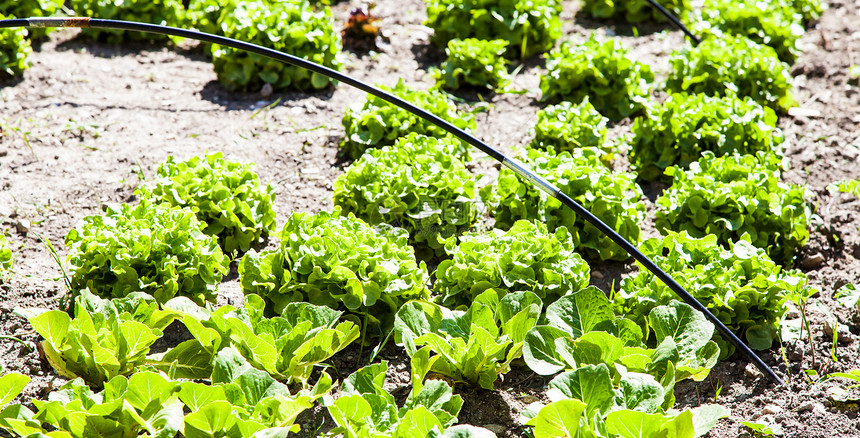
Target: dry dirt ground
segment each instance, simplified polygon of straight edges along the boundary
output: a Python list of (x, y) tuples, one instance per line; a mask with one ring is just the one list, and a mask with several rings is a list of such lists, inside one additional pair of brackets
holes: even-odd
[[(63, 237), (83, 216), (99, 214), (104, 203), (134, 202), (133, 191), (169, 155), (185, 158), (208, 151), (223, 151), (227, 157), (255, 163), (262, 181), (276, 184), (279, 224), (293, 211), (331, 210), (332, 182), (349, 163), (337, 157), (337, 145), (344, 132), (340, 122), (346, 108), (361, 106), (363, 93), (345, 86), (315, 94), (291, 93), (230, 93), (220, 86), (204, 53), (192, 43), (174, 47), (141, 44), (118, 46), (77, 39), (75, 30), (57, 32), (32, 55), (33, 66), (21, 80), (0, 87), (0, 231), (11, 235), (16, 259), (14, 278), (0, 289), (0, 333), (27, 341), (0, 340), (0, 363), (9, 371), (20, 371), (34, 377), (22, 398), (41, 397), (63, 382), (28, 346), (39, 340), (26, 321), (11, 314), (14, 307), (52, 307), (64, 293), (61, 271), (39, 238), (48, 239), (64, 259)], [(860, 198), (825, 191), (827, 184), (840, 179), (860, 177), (860, 86), (849, 78), (849, 67), (860, 63), (860, 0), (833, 0), (819, 22), (813, 24), (800, 42), (803, 53), (792, 69), (798, 101), (814, 115), (780, 118), (792, 169), (784, 175), (787, 182), (806, 185), (817, 214), (811, 225), (812, 238), (795, 263), (822, 293), (813, 298), (811, 341), (794, 341), (761, 355), (788, 384), (777, 388), (737, 356), (718, 365), (703, 383), (684, 383), (677, 388), (679, 408), (717, 401), (733, 410), (731, 418), (720, 422), (709, 437), (733, 437), (751, 433), (737, 421), (750, 420), (777, 423), (788, 437), (860, 437), (857, 401), (839, 402), (829, 394), (844, 381), (820, 381), (815, 375), (860, 368), (860, 325), (856, 314), (835, 305), (831, 294), (844, 283), (860, 281)], [(366, 81), (392, 86), (399, 80), (426, 89), (433, 83), (426, 69), (441, 62), (443, 55), (429, 44), (423, 5), (419, 0), (380, 1), (374, 11), (391, 43), (383, 54), (345, 54), (346, 72)], [(476, 94), (465, 95), (464, 107), (478, 108), (478, 137), (507, 151), (527, 144), (539, 105), (538, 79), (544, 70), (540, 57), (526, 61), (514, 84), (525, 93), (484, 96), (485, 103), (475, 103)], [(523, 406), (542, 397), (546, 379), (516, 368), (491, 391), (457, 388), (466, 401), (460, 416), (461, 422), (488, 427), (507, 437), (525, 435), (515, 420)], [(577, 3), (564, 1), (565, 35), (585, 35), (591, 31), (619, 38), (638, 60), (650, 64), (660, 78), (666, 76), (668, 54), (685, 44), (680, 32), (660, 27), (639, 27), (600, 23), (576, 15)], [(395, 348), (385, 347), (380, 356), (390, 361), (391, 391), (404, 395), (408, 378), (408, 359)], [(613, 281), (636, 270), (632, 263), (592, 264), (596, 284), (607, 290)], [(240, 304), (242, 296), (234, 270), (221, 286), (219, 302)], [(333, 359), (340, 380), (362, 360), (356, 347)], [(328, 430), (333, 423), (318, 409), (302, 417), (305, 431)], [(478, 157), (471, 168), (493, 182), (497, 166)], [(827, 311), (838, 315), (838, 342), (834, 351), (825, 322)], [(343, 2), (333, 6), (337, 19), (343, 23), (354, 4)], [(630, 133), (629, 120), (611, 127), (614, 139)], [(615, 167), (620, 171), (626, 168), (623, 152)], [(646, 235), (657, 235), (648, 223)], [(652, 194), (660, 187), (645, 187)]]

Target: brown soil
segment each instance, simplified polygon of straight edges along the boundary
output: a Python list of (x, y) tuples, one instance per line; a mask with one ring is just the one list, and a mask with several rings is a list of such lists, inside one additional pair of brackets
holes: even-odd
[[(33, 66), (21, 80), (0, 87), (0, 231), (10, 234), (17, 262), (12, 280), (0, 288), (0, 333), (20, 337), (25, 343), (0, 339), (0, 363), (6, 370), (27, 373), (34, 379), (21, 398), (42, 397), (63, 383), (30, 347), (39, 340), (26, 321), (10, 312), (17, 307), (55, 307), (64, 293), (62, 273), (39, 238), (48, 239), (64, 259), (64, 236), (82, 217), (99, 213), (104, 203), (134, 202), (133, 191), (169, 155), (185, 158), (208, 151), (222, 151), (229, 157), (256, 164), (261, 180), (278, 185), (276, 209), (281, 224), (291, 212), (331, 210), (332, 183), (348, 163), (337, 158), (337, 145), (344, 132), (339, 122), (346, 108), (359, 106), (365, 99), (360, 91), (344, 86), (317, 94), (289, 93), (231, 93), (219, 86), (208, 60), (193, 43), (171, 48), (147, 44), (112, 46), (76, 38), (76, 30), (57, 32), (32, 55)], [(761, 354), (788, 384), (777, 388), (737, 356), (718, 365), (703, 383), (684, 382), (677, 389), (678, 408), (717, 401), (732, 410), (731, 419), (720, 421), (709, 437), (733, 437), (750, 433), (738, 420), (769, 421), (780, 425), (789, 437), (860, 437), (857, 402), (838, 402), (828, 394), (843, 382), (807, 376), (808, 369), (821, 375), (860, 368), (860, 325), (855, 313), (837, 306), (830, 296), (843, 284), (860, 281), (860, 200), (848, 195), (830, 193), (824, 188), (835, 180), (860, 177), (860, 86), (848, 76), (849, 67), (860, 63), (860, 0), (834, 0), (819, 22), (812, 25), (799, 44), (803, 52), (792, 70), (801, 107), (820, 113), (812, 116), (784, 116), (780, 120), (792, 169), (784, 175), (787, 182), (807, 185), (816, 212), (810, 242), (798, 257), (797, 267), (808, 273), (811, 283), (822, 292), (812, 300), (821, 310), (810, 310), (812, 341), (787, 342), (784, 359), (779, 348)], [(401, 78), (411, 85), (427, 89), (433, 82), (426, 69), (441, 62), (441, 52), (429, 45), (422, 1), (380, 1), (374, 12), (391, 44), (383, 54), (346, 54), (346, 72), (369, 82), (392, 86)], [(538, 77), (544, 72), (540, 59), (528, 60), (513, 83), (526, 93), (487, 96), (478, 118), (478, 137), (506, 151), (527, 144), (539, 105)], [(457, 388), (465, 400), (460, 421), (491, 428), (504, 437), (524, 436), (516, 418), (526, 404), (542, 398), (547, 379), (517, 368), (498, 382), (496, 391)], [(619, 38), (639, 60), (649, 63), (661, 78), (666, 76), (668, 54), (685, 43), (680, 32), (659, 27), (608, 25), (576, 16), (577, 3), (565, 0), (565, 34), (584, 35), (591, 30)], [(409, 362), (401, 350), (388, 346), (378, 356), (390, 361), (390, 390), (405, 397)], [(636, 268), (630, 263), (594, 264), (595, 283), (605, 290)], [(333, 359), (340, 380), (368, 354), (353, 347)], [(325, 430), (333, 426), (320, 407), (302, 416), (303, 430)], [(241, 304), (242, 296), (235, 274), (222, 284), (219, 303)], [(833, 357), (824, 312), (837, 314), (839, 340)], [(471, 168), (493, 182), (498, 166), (478, 156)], [(355, 4), (339, 3), (333, 7), (337, 20), (344, 21)], [(630, 134), (629, 120), (612, 127), (613, 138)], [(650, 211), (661, 187), (645, 187)], [(170, 331), (168, 342), (185, 336), (179, 329)], [(627, 165), (622, 153), (615, 170), (624, 170)], [(645, 236), (657, 235), (648, 222)], [(476, 100), (476, 93), (464, 93), (464, 98)], [(28, 233), (15, 228), (29, 223)]]

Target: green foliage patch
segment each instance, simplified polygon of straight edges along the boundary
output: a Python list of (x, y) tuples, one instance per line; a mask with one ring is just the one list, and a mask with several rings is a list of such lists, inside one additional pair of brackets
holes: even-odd
[(500, 291), (491, 289), (477, 296), (466, 311), (451, 310), (430, 302), (414, 301), (407, 303), (398, 311), (395, 321), (396, 341), (405, 347), (408, 355), (414, 360), (421, 352), (418, 347), (427, 345), (434, 354), (430, 359), (430, 369), (453, 379), (457, 382), (465, 382), (491, 391), (499, 375), (509, 371), (511, 361), (520, 357), (526, 334), (537, 322), (542, 306), (540, 298), (532, 292), (514, 292), (503, 295)]
[[(807, 284), (807, 279), (800, 271), (784, 270), (770, 259), (764, 250), (754, 246), (745, 238), (730, 244), (728, 249), (718, 245), (716, 236), (711, 235), (697, 239), (684, 232), (669, 232), (665, 237), (645, 240), (641, 248), (657, 265), (672, 273), (676, 280), (730, 329), (746, 340), (753, 349), (769, 349), (777, 334), (778, 323), (787, 309), (785, 304), (790, 294), (800, 294)], [(657, 306), (664, 305), (677, 298), (675, 293), (646, 270), (641, 270), (638, 275), (623, 280), (619, 291), (614, 296), (615, 311), (624, 314), (640, 324), (644, 324), (646, 316)], [(722, 355), (727, 358), (733, 351), (733, 347), (715, 336), (715, 340), (721, 342)]]
[[(44, 17), (53, 15), (62, 8), (65, 0), (0, 0), (0, 14), (7, 17), (14, 18)], [(38, 40), (45, 38), (53, 29), (48, 28), (29, 28), (27, 31), (31, 39)]]
[[(3, 29), (0, 33), (0, 79), (7, 77), (13, 77), (22, 75), (25, 70), (30, 67), (30, 63), (27, 59), (32, 52), (30, 41), (26, 38), (27, 34), (27, 29)], [(0, 14), (0, 19), (6, 19), (7, 16)]]
[(220, 152), (179, 162), (170, 156), (158, 168), (155, 181), (139, 189), (137, 194), (149, 198), (154, 202), (160, 202), (179, 207), (189, 207), (205, 226), (202, 233), (217, 237), (220, 246), (225, 253), (244, 252), (263, 237), (275, 231), (274, 189), (270, 184), (263, 188), (252, 166), (225, 159)]
[(809, 237), (808, 225), (811, 212), (805, 200), (807, 193), (805, 188), (781, 182), (781, 172), (786, 164), (781, 157), (772, 152), (761, 152), (756, 155), (727, 155), (719, 157), (708, 151), (686, 171), (674, 166), (667, 169), (666, 174), (673, 179), (673, 185), (656, 201), (658, 208), (655, 226), (660, 230), (686, 231), (695, 238), (713, 234), (719, 243), (725, 246), (747, 234), (752, 245), (765, 249), (772, 260), (785, 264), (790, 263), (797, 249), (803, 246)]
[(559, 227), (551, 234), (542, 222), (521, 220), (514, 223), (507, 232), (495, 228), (488, 233), (463, 235), (457, 246), (450, 249), (452, 258), (442, 261), (437, 268), (434, 289), (441, 294), (441, 301), (446, 307), (466, 306), (487, 289), (496, 289), (501, 293), (525, 291), (533, 292), (546, 304), (550, 304), (560, 297), (577, 291), (589, 285), (589, 267), (576, 252), (571, 235), (565, 227)]
[(643, 110), (649, 100), (650, 84), (655, 79), (649, 66), (632, 60), (627, 50), (614, 38), (600, 44), (593, 33), (584, 43), (572, 41), (566, 41), (548, 54), (546, 64), (547, 74), (540, 78), (541, 101), (560, 101), (582, 102), (587, 96), (591, 103), (600, 113), (613, 120), (619, 120)]
[(792, 64), (799, 53), (795, 43), (804, 33), (802, 18), (790, 4), (778, 1), (758, 2), (751, 0), (719, 0), (715, 2), (710, 2), (703, 8), (686, 19), (692, 32), (697, 35), (712, 34), (719, 35), (723, 34), (742, 35), (759, 44), (771, 47), (775, 50), (780, 60)]
[(561, 2), (556, 0), (477, 0), (466, 2), (458, 0), (429, 0), (427, 4), (427, 20), (424, 24), (435, 30), (430, 42), (441, 48), (454, 39), (476, 38), (482, 40), (503, 40), (508, 42), (506, 56), (510, 58), (518, 57), (525, 58), (551, 49), (561, 34), (561, 22), (559, 16), (562, 10)]
[[(95, 17), (103, 19), (126, 20), (173, 26), (180, 26), (183, 20), (184, 8), (181, 0), (76, 0), (70, 2), (73, 10), (80, 16)], [(127, 32), (119, 30), (105, 29), (83, 29), (81, 34), (94, 39), (103, 40), (112, 44), (117, 44), (127, 40), (148, 41), (152, 40), (163, 41), (169, 40), (167, 36), (133, 31)]]
[(587, 96), (578, 105), (566, 101), (556, 105), (549, 106), (537, 112), (537, 122), (534, 127), (535, 135), (529, 146), (533, 148), (558, 152), (571, 151), (578, 148), (593, 147), (599, 148), (604, 152), (603, 161), (609, 163), (613, 156), (613, 148), (606, 141), (608, 119), (602, 116), (594, 107)]
[(734, 94), (742, 98), (750, 97), (763, 106), (767, 106), (780, 113), (784, 113), (791, 107), (796, 105), (793, 93), (792, 79), (787, 65), (781, 62), (773, 48), (760, 45), (743, 36), (724, 35), (708, 37), (696, 47), (688, 47), (675, 52), (670, 59), (671, 70), (666, 85), (667, 89), (672, 92), (701, 93), (713, 96), (722, 96)]
[[(644, 0), (585, 0), (581, 12), (588, 13), (594, 18), (607, 19), (617, 19), (621, 18), (630, 23), (634, 23), (652, 20), (660, 22), (666, 21), (666, 17)], [(674, 15), (679, 16), (686, 11), (690, 9), (690, 3), (686, 0), (666, 0), (659, 3)]]
[(704, 151), (712, 151), (717, 157), (732, 153), (753, 154), (759, 151), (777, 150), (783, 139), (781, 131), (776, 128), (777, 116), (770, 107), (763, 107), (748, 97), (742, 100), (734, 96), (713, 97), (702, 94), (672, 94), (661, 107), (651, 108), (647, 117), (637, 118), (633, 126), (633, 138), (631, 143), (630, 160), (642, 179), (649, 181), (662, 178), (666, 168), (675, 165), (683, 169), (689, 168), (690, 163), (697, 161)]
[(223, 254), (214, 237), (203, 234), (202, 225), (191, 210), (143, 202), (136, 206), (126, 205), (108, 206), (104, 216), (87, 216), (66, 235), (65, 243), (69, 250), (67, 260), (72, 269), (70, 281), (73, 292), (87, 288), (100, 297), (123, 297), (133, 292), (146, 292), (162, 303), (178, 295), (186, 296), (201, 304), (215, 299), (215, 290), (221, 279), (228, 271), (229, 259)]
[(433, 71), (437, 87), (455, 90), (464, 86), (468, 86), (493, 89), (503, 89), (509, 84), (510, 80), (507, 70), (508, 63), (504, 56), (508, 43), (503, 40), (492, 40), (488, 41), (472, 38), (465, 39), (455, 39), (448, 41), (446, 50), (447, 58), (443, 63), (440, 70)]
[[(335, 29), (330, 9), (317, 10), (304, 0), (287, 0), (280, 2), (258, 1), (238, 2), (229, 13), (222, 14), (219, 20), (220, 28), (226, 36), (284, 52), (338, 70), (342, 67), (338, 58), (341, 48), (340, 36)], [(265, 83), (271, 84), (274, 89), (319, 90), (332, 85), (334, 80), (315, 72), (245, 51), (213, 44), (211, 50), (215, 72), (220, 82), (232, 90), (253, 91), (259, 90)]]
[[(395, 106), (375, 96), (368, 95), (363, 107), (359, 110), (347, 109), (342, 122), (345, 129), (345, 136), (340, 146), (344, 153), (353, 159), (360, 157), (367, 149), (393, 145), (399, 137), (414, 133), (440, 138), (450, 135), (443, 129), (405, 110)], [(401, 79), (393, 89), (383, 86), (379, 87), (424, 109), (466, 131), (474, 130), (476, 126), (474, 115), (458, 111), (456, 105), (443, 93), (437, 90), (422, 91), (406, 86)], [(457, 154), (468, 160), (468, 146), (462, 142)]]
[(268, 310), (282, 315), (290, 302), (307, 302), (349, 312), (358, 324), (363, 317), (372, 329), (371, 336), (378, 335), (377, 330), (385, 330), (392, 327), (395, 312), (408, 300), (427, 298), (429, 294), (425, 285), (428, 281), (425, 263), (416, 263), (413, 249), (407, 245), (408, 234), (405, 230), (382, 224), (371, 226), (351, 214), (342, 216), (337, 208), (334, 213), (323, 212), (316, 215), (293, 213), (280, 233), (281, 243), (279, 249), (258, 253), (252, 251), (245, 255), (239, 265), (242, 289), (247, 294), (257, 294), (265, 299)]
[(0, 282), (8, 281), (11, 277), (14, 260), (13, 253), (9, 246), (9, 241), (5, 234), (0, 233)]
[[(538, 174), (554, 184), (627, 239), (638, 243), (641, 231), (639, 225), (645, 218), (645, 205), (638, 200), (643, 196), (641, 188), (635, 183), (635, 173), (615, 173), (608, 169), (601, 160), (603, 153), (596, 148), (584, 148), (558, 154), (527, 148), (520, 151), (518, 157)], [(570, 233), (576, 250), (590, 259), (609, 260), (626, 260), (630, 256), (601, 232), (572, 211), (507, 168), (502, 168), (499, 173), (498, 184), (487, 186), (481, 190), (481, 195), (492, 211), (498, 228), (508, 229), (519, 219), (544, 221), (550, 231), (564, 225)]]
[(458, 140), (448, 136), (439, 139), (411, 133), (407, 136), (399, 138), (393, 146), (369, 150), (350, 166), (334, 181), (334, 204), (341, 207), (345, 213), (353, 213), (370, 224), (385, 223), (401, 227), (409, 232), (409, 242), (419, 248), (429, 250), (432, 255), (443, 255), (445, 243), (476, 224), (478, 219), (476, 179), (458, 157), (456, 152), (461, 146)]

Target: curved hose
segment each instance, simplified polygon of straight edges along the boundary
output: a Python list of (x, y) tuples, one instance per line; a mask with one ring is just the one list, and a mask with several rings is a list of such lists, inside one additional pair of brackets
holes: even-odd
[(389, 93), (337, 71), (298, 57), (254, 44), (225, 37), (191, 30), (159, 25), (127, 21), (99, 19), (83, 17), (57, 18), (34, 17), (26, 19), (0, 20), (0, 28), (21, 27), (65, 27), (96, 28), (145, 32), (192, 39), (221, 45), (262, 55), (295, 66), (301, 67), (355, 87), (415, 114), (440, 127), (495, 159), (520, 176), (536, 185), (540, 189), (558, 200), (610, 238), (670, 288), (686, 303), (704, 314), (707, 319), (713, 323), (719, 333), (732, 344), (772, 381), (780, 385), (785, 384), (766, 363), (706, 308), (669, 275), (661, 269), (635, 246), (546, 179), (534, 173), (519, 161), (509, 157), (459, 128), (435, 115)]

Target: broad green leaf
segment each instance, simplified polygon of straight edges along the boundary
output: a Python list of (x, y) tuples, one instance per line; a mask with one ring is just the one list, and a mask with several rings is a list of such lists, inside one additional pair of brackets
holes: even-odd
[(689, 410), (676, 417), (658, 413), (648, 413), (631, 410), (618, 410), (609, 413), (606, 418), (606, 425), (609, 432), (623, 438), (650, 438), (654, 437), (695, 438), (692, 416)]
[(611, 321), (615, 319), (611, 304), (602, 291), (594, 287), (588, 287), (578, 292), (561, 298), (547, 307), (546, 317), (550, 325), (563, 330), (575, 339), (590, 331), (598, 324), (604, 321)]
[(180, 385), (179, 398), (188, 408), (192, 413), (207, 405), (215, 401), (221, 400), (226, 401), (226, 396), (222, 387), (217, 385), (208, 385), (192, 382), (182, 382)]
[(623, 352), (623, 342), (614, 336), (604, 332), (588, 332), (576, 339), (573, 354), (573, 358), (578, 365), (591, 364), (598, 364), (602, 363), (610, 366), (616, 362), (621, 356)]
[(206, 379), (210, 377), (212, 373), (212, 365), (213, 355), (199, 343), (198, 339), (191, 339), (180, 344), (170, 349), (162, 356), (160, 361), (153, 364), (159, 370), (165, 372), (169, 370), (173, 370), (172, 377), (183, 379)]
[(603, 415), (614, 405), (616, 396), (609, 370), (605, 364), (585, 365), (573, 371), (560, 374), (549, 383), (548, 397), (553, 401), (558, 401), (564, 399), (578, 399), (586, 404), (586, 416), (591, 418), (596, 411)]
[(125, 395), (125, 399), (131, 403), (138, 411), (143, 411), (152, 403), (162, 405), (178, 387), (178, 383), (169, 380), (160, 374), (152, 372), (145, 371), (133, 374), (129, 379), (128, 384), (128, 389)]
[(35, 331), (41, 335), (44, 339), (58, 350), (63, 344), (71, 322), (71, 319), (67, 313), (56, 310), (51, 310), (35, 316), (29, 320)]
[(496, 434), (484, 428), (468, 425), (458, 425), (447, 428), (440, 438), (496, 438)]
[(652, 376), (648, 374), (636, 373), (628, 373), (622, 377), (619, 385), (622, 405), (627, 409), (649, 413), (659, 412), (664, 401), (665, 392), (663, 386)]
[(542, 408), (534, 420), (534, 434), (535, 438), (574, 438), (578, 437), (581, 426), (581, 421), (585, 420), (584, 414), (586, 407), (584, 402), (574, 399), (567, 399), (551, 403)]
[(732, 413), (729, 409), (720, 405), (703, 405), (692, 409), (694, 431), (695, 429), (695, 437), (699, 437), (704, 435), (710, 431), (715, 426), (717, 421), (722, 418), (726, 418)]
[(29, 377), (20, 373), (14, 372), (0, 376), (0, 407), (2, 407), (16, 398), (30, 381)]
[(431, 435), (431, 431), (435, 430), (440, 433), (444, 428), (437, 418), (426, 408), (422, 406), (418, 407), (407, 412), (397, 426), (393, 434), (393, 438), (425, 438)]
[(656, 342), (661, 343), (665, 337), (672, 337), (681, 357), (696, 357), (696, 352), (708, 343), (714, 333), (714, 325), (705, 319), (703, 315), (687, 304), (677, 301), (672, 301), (666, 306), (660, 306), (653, 309), (648, 316), (649, 325), (655, 333)]
[(533, 372), (542, 375), (551, 375), (563, 370), (568, 365), (573, 366), (576, 364), (566, 364), (557, 354), (556, 345), (555, 340), (570, 336), (565, 331), (551, 326), (536, 326), (527, 333), (523, 348), (523, 356), (526, 363)]
[(185, 425), (185, 436), (189, 438), (209, 438), (223, 436), (236, 420), (232, 413), (233, 409), (231, 404), (226, 401), (215, 401), (210, 403), (198, 410), (190, 413), (184, 417)]

